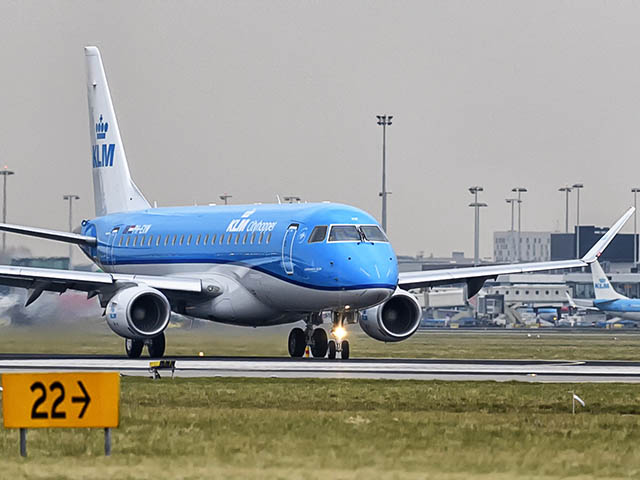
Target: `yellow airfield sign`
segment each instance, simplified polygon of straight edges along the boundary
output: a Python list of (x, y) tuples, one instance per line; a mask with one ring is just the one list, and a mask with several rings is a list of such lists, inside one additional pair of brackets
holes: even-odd
[(62, 427), (75, 428), (80, 427), (113, 428), (118, 426), (119, 418), (120, 378), (117, 372), (80, 372), (76, 373), (14, 373), (2, 375), (4, 428), (41, 428)]

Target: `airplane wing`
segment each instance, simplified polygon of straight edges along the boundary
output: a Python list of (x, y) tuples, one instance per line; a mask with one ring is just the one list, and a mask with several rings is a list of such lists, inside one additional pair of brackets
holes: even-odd
[(81, 234), (31, 227), (15, 225), (0, 223), (0, 231), (4, 231), (14, 233), (52, 240), (81, 245), (93, 246), (97, 246), (97, 239), (94, 237), (82, 235)]
[(597, 259), (632, 215), (636, 208), (631, 207), (600, 239), (581, 259), (543, 262), (498, 265), (445, 269), (415, 272), (403, 272), (399, 274), (398, 286), (405, 290), (417, 288), (464, 282), (468, 283), (468, 297), (473, 296), (480, 290), (487, 279), (494, 279), (500, 275), (582, 267), (588, 266)]
[(0, 266), (0, 284), (10, 286), (30, 289), (30, 294), (26, 302), (26, 306), (32, 303), (45, 291), (50, 291), (62, 293), (69, 289), (87, 292), (89, 297), (100, 294), (108, 298), (119, 289), (127, 286), (143, 284), (161, 291), (169, 296), (196, 294), (205, 294), (213, 297), (221, 292), (220, 287), (198, 279), (177, 277), (113, 274), (98, 272), (91, 272), (10, 266)]

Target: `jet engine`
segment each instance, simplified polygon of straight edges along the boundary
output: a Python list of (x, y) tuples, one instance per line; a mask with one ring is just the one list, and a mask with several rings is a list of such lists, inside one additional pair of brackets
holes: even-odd
[(136, 286), (123, 289), (115, 294), (108, 303), (106, 310), (107, 324), (117, 334), (125, 338), (140, 340), (152, 338), (162, 333), (169, 323), (171, 309), (167, 298), (158, 290), (145, 286)]
[(420, 305), (415, 297), (409, 293), (398, 288), (391, 297), (383, 303), (363, 311), (360, 314), (359, 324), (363, 331), (376, 340), (387, 342), (396, 342), (404, 340), (408, 338), (414, 334), (419, 326), (422, 315), (422, 310)]

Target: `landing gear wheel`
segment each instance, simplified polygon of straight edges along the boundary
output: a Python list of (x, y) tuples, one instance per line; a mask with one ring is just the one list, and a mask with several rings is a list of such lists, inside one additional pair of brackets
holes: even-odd
[(148, 351), (150, 358), (161, 358), (164, 354), (166, 343), (165, 336), (162, 332), (161, 334), (151, 339), (147, 346)]
[(322, 328), (316, 328), (313, 332), (312, 337), (312, 341), (311, 352), (314, 358), (323, 358), (326, 356), (328, 347), (328, 337), (326, 331)]
[(304, 331), (300, 328), (293, 328), (289, 335), (288, 342), (288, 350), (291, 357), (302, 357), (304, 354), (306, 346), (306, 336)]
[(348, 341), (343, 339), (342, 343), (341, 348), (341, 357), (344, 361), (345, 360), (349, 359), (350, 353), (350, 346)]
[(331, 359), (335, 359), (336, 357), (337, 348), (336, 345), (335, 341), (331, 340), (328, 345), (328, 358)]
[(140, 358), (144, 345), (143, 341), (126, 338), (125, 341), (125, 350), (128, 358)]

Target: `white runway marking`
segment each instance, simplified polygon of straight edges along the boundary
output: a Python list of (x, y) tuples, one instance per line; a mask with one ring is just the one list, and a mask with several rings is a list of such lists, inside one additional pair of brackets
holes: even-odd
[[(345, 361), (298, 359), (252, 359), (214, 358), (205, 359), (177, 358), (175, 376), (203, 377), (222, 376), (242, 377), (337, 378), (433, 379), (454, 380), (489, 380), (504, 381), (513, 380), (543, 382), (551, 381), (558, 382), (640, 382), (640, 364), (628, 362), (581, 362), (499, 361), (463, 360), (451, 361), (441, 360), (361, 359)], [(111, 359), (82, 357), (74, 358), (43, 358), (0, 358), (0, 373), (14, 371), (116, 370), (126, 375), (147, 376), (150, 359)], [(171, 374), (161, 372), (162, 376)]]

